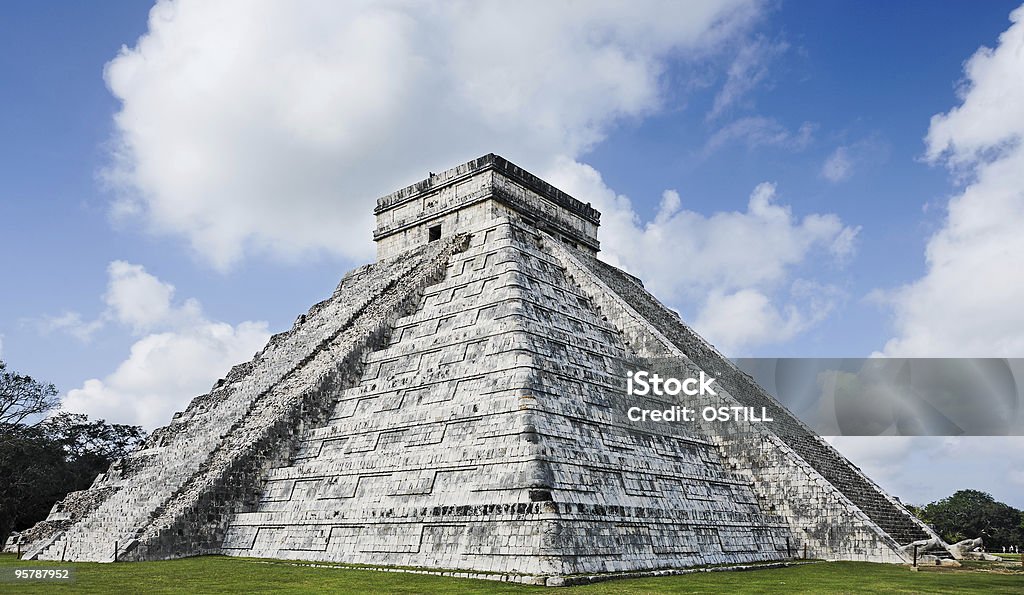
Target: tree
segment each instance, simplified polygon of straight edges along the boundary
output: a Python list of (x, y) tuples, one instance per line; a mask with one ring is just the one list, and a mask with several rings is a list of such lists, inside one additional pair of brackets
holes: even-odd
[(46, 516), (49, 510), (66, 492), (62, 492), (63, 476), (66, 468), (63, 451), (48, 435), (43, 425), (26, 426), (20, 423), (6, 426), (4, 439), (0, 441), (0, 477), (5, 478), (0, 484), (0, 543), (4, 542), (10, 531), (23, 529)]
[(924, 520), (924, 514), (923, 507), (912, 504), (906, 503), (903, 505), (906, 509), (919, 519)]
[(40, 423), (43, 415), (52, 410), (58, 405), (57, 391), (54, 385), (41, 383), (31, 377), (7, 371), (6, 363), (0, 360), (0, 433), (6, 426), (21, 425), (31, 418), (38, 418), (35, 423)]
[(927, 505), (921, 509), (923, 520), (929, 523), (941, 537), (951, 544), (964, 539), (982, 537), (987, 548), (992, 549), (1018, 544), (1024, 540), (1024, 519), (1021, 511), (1001, 502), (996, 501), (990, 494), (975, 490), (959, 490), (951, 496)]
[(147, 435), (141, 427), (118, 424), (110, 424), (102, 420), (89, 420), (85, 415), (61, 413), (47, 420), (44, 425), (47, 435), (63, 452), (65, 464), (65, 471), (60, 489), (64, 494), (89, 487), (98, 475), (106, 471), (113, 462), (128, 455), (140, 445)]
[(99, 474), (105, 472), (112, 462), (129, 454), (144, 440), (145, 434), (140, 427), (107, 423), (103, 420), (90, 421), (85, 415), (62, 413), (46, 417), (58, 404), (57, 391), (53, 385), (40, 382), (29, 377), (7, 372), (5, 364), (0, 360), (0, 479), (0, 545), (12, 530), (22, 530), (45, 518), (54, 504), (70, 492), (88, 488)]
[(48, 493), (52, 490), (47, 487), (53, 480), (53, 474), (49, 472), (62, 463), (62, 452), (58, 449), (54, 449), (41, 427), (45, 414), (57, 406), (57, 390), (52, 384), (42, 383), (28, 376), (8, 371), (6, 363), (0, 360), (0, 478), (4, 478), (0, 485), (0, 544), (32, 505), (26, 496), (33, 491)]

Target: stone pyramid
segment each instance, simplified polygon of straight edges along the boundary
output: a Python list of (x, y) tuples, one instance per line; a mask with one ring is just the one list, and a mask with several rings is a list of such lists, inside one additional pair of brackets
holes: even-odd
[[(246, 364), (241, 364), (83, 492), (70, 495), (24, 537), (27, 558), (101, 561), (161, 559), (211, 554), (474, 571), (549, 580), (571, 574), (653, 570), (697, 565), (777, 560), (798, 556), (899, 563), (908, 560), (900, 545), (933, 536), (930, 530), (765, 392), (642, 287), (642, 281), (597, 259), (599, 212), (492, 153), (385, 196), (376, 203), (378, 261), (347, 273), (331, 297), (315, 305)], [(625, 410), (638, 403), (622, 391), (626, 371), (654, 366), (716, 377), (721, 403), (766, 408), (774, 423), (751, 422), (729, 433), (708, 426), (629, 421)]]

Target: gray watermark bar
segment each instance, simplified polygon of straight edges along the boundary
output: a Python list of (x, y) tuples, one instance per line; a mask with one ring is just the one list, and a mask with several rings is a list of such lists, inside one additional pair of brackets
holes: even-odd
[[(804, 423), (820, 435), (869, 436), (891, 435), (912, 436), (1024, 436), (1024, 358), (745, 358), (733, 360), (737, 367)], [(751, 392), (735, 379), (727, 389), (734, 392)]]

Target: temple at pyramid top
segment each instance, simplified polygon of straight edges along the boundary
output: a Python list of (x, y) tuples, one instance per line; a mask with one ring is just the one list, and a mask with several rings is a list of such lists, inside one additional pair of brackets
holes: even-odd
[(572, 246), (594, 255), (599, 251), (597, 232), (601, 214), (588, 203), (583, 203), (520, 167), (492, 153), (440, 173), (432, 173), (427, 179), (379, 198), (375, 210), (377, 225), (374, 235), (378, 259), (386, 258), (423, 244), (467, 230), (481, 221), (504, 216), (511, 216), (545, 231)]

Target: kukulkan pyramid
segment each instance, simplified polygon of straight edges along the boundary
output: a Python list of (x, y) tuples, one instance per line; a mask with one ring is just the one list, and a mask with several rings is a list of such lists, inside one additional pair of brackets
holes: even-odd
[[(599, 212), (493, 153), (380, 198), (375, 209), (377, 261), (346, 274), (331, 297), (315, 305), (246, 364), (240, 364), (86, 490), (69, 495), (40, 523), (23, 534), (22, 552), (29, 559), (97, 561), (151, 560), (210, 554), (473, 571), (544, 584), (573, 574), (648, 570), (802, 557), (903, 563), (909, 558), (899, 546), (936, 536), (902, 506), (753, 382), (647, 291), (640, 280), (597, 259)], [(710, 425), (631, 421), (625, 412), (638, 401), (622, 390), (627, 372), (656, 366), (714, 376), (722, 403), (766, 409), (772, 419), (720, 431)]]

